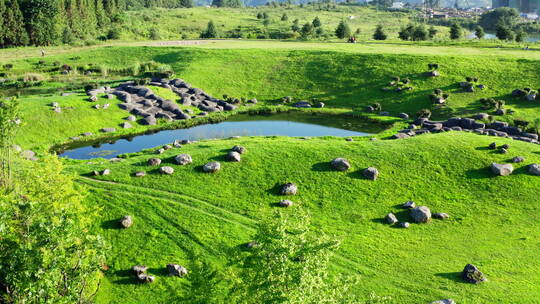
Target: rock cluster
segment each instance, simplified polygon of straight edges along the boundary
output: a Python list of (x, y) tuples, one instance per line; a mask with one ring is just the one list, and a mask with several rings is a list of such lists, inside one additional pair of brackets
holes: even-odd
[(136, 277), (140, 282), (145, 283), (151, 283), (155, 281), (155, 277), (147, 274), (146, 272), (148, 268), (146, 266), (138, 265), (137, 265), (132, 267), (132, 269)]
[(186, 268), (177, 264), (167, 264), (167, 266), (166, 266), (170, 276), (175, 276), (182, 277), (186, 275), (187, 275), (188, 272)]
[(219, 162), (217, 162), (213, 161), (215, 162), (210, 162), (204, 165), (203, 167), (203, 171), (207, 173), (213, 173), (219, 171), (221, 168), (221, 166)]
[(445, 121), (431, 121), (425, 118), (418, 118), (406, 129), (401, 130), (396, 134), (391, 137), (394, 139), (407, 138), (407, 137), (429, 133), (435, 133), (451, 131), (468, 131), (483, 135), (503, 137), (510, 138), (531, 143), (540, 144), (538, 134), (524, 132), (518, 127), (510, 126), (505, 122), (496, 121), (488, 124), (477, 122), (471, 118), (451, 118)]
[[(142, 117), (142, 123), (148, 125), (155, 125), (159, 118), (170, 120), (184, 120), (192, 118), (188, 110), (182, 110), (176, 102), (165, 99), (154, 94), (151, 89), (143, 86), (138, 86), (131, 82), (127, 82), (117, 87), (113, 92), (119, 99), (123, 101), (119, 106), (123, 109), (135, 115)], [(150, 83), (154, 85), (170, 89), (181, 97), (181, 101), (182, 105), (196, 107), (205, 113), (223, 111), (230, 111), (236, 109), (236, 106), (225, 101), (212, 97), (201, 90), (193, 87), (181, 79), (168, 80), (164, 79)]]
[(281, 195), (294, 195), (297, 193), (298, 187), (293, 183), (286, 183), (281, 187), (280, 192)]

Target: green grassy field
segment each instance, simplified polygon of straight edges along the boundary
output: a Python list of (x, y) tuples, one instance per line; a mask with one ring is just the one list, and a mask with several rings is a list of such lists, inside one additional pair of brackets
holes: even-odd
[[(141, 154), (118, 163), (73, 164), (70, 169), (81, 175), (80, 181), (92, 189), (87, 203), (102, 209), (103, 219), (96, 227), (111, 243), (105, 282), (99, 294), (99, 303), (136, 303), (143, 299), (147, 303), (160, 303), (170, 301), (183, 293), (183, 282), (163, 275), (161, 268), (172, 261), (188, 264), (194, 259), (208, 259), (222, 269), (234, 247), (249, 241), (255, 224), (262, 214), (268, 213), (282, 197), (276, 195), (276, 185), (290, 181), (299, 184), (299, 194), (290, 199), (311, 213), (317, 230), (333, 235), (344, 243), (333, 259), (333, 273), (360, 274), (360, 287), (353, 289), (359, 294), (375, 293), (392, 297), (392, 303), (422, 303), (441, 298), (453, 298), (459, 303), (534, 303), (538, 294), (538, 242), (534, 237), (538, 232), (534, 222), (538, 220), (538, 178), (526, 173), (525, 164), (518, 166), (511, 177), (493, 177), (488, 168), (491, 162), (504, 162), (516, 155), (524, 155), (527, 164), (540, 161), (538, 146), (500, 139), (494, 141), (511, 145), (509, 155), (494, 153), (485, 147), (495, 139), (461, 132), (416, 137), (407, 140), (371, 141), (358, 139), (354, 142), (331, 138), (305, 140), (279, 137), (205, 141), (172, 150), (161, 156), (165, 163), (176, 170), (172, 176), (159, 175), (155, 167), (148, 167), (146, 161), (156, 154)], [(409, 230), (395, 229), (381, 222), (386, 213), (395, 211), (401, 220), (408, 220), (407, 213), (396, 206), (410, 199), (431, 208), (433, 212), (448, 212), (452, 218), (446, 221), (434, 220), (428, 224), (413, 224)], [(133, 284), (125, 270), (138, 263), (147, 264), (158, 279), (155, 284), (148, 286)], [(474, 263), (486, 273), (490, 281), (479, 286), (462, 283), (457, 275), (467, 263)], [(240, 163), (223, 162), (225, 152), (238, 143), (248, 149)], [(329, 161), (336, 157), (347, 157), (354, 167), (347, 173), (331, 171)], [(127, 213), (135, 216), (134, 229), (120, 230), (111, 227), (116, 220)], [(368, 166), (376, 166), (382, 173), (377, 181), (364, 180), (359, 171)], [(215, 174), (201, 173), (200, 166), (211, 160), (222, 161), (222, 170)], [(173, 157), (180, 153), (192, 154), (194, 164), (182, 167), (174, 164)], [(106, 168), (113, 170), (110, 176), (96, 178), (84, 176), (91, 171)], [(145, 178), (133, 178), (132, 173), (143, 169), (149, 173)], [(295, 212), (296, 205), (282, 212)], [(193, 252), (203, 252), (202, 256), (192, 257)]]
[[(146, 165), (147, 159), (157, 156), (150, 151), (135, 153), (117, 164), (101, 159), (86, 161), (64, 160), (68, 171), (78, 175), (78, 181), (91, 189), (85, 203), (100, 210), (102, 218), (93, 228), (108, 241), (107, 266), (96, 303), (173, 303), (187, 291), (185, 280), (168, 277), (162, 270), (168, 262), (189, 265), (196, 259), (204, 259), (226, 272), (229, 259), (237, 246), (250, 241), (257, 223), (281, 198), (275, 191), (279, 184), (293, 182), (299, 185), (299, 194), (291, 199), (297, 204), (281, 212), (295, 212), (300, 205), (312, 215), (315, 230), (333, 235), (343, 243), (332, 259), (331, 274), (360, 275), (360, 284), (352, 290), (365, 298), (371, 293), (392, 298), (391, 303), (422, 303), (450, 297), (460, 303), (535, 303), (540, 293), (538, 239), (538, 178), (527, 173), (526, 165), (540, 162), (540, 146), (510, 140), (459, 132), (424, 135), (404, 140), (384, 140), (391, 129), (374, 141), (359, 137), (350, 143), (341, 138), (244, 137), (237, 139), (203, 141), (168, 151), (159, 157), (176, 170), (172, 176), (162, 176)], [(85, 82), (114, 83), (136, 77), (112, 72), (108, 75), (63, 76), (49, 70), (55, 61), (73, 66), (104, 65), (114, 70), (149, 61), (170, 65), (177, 76), (215, 96), (254, 97), (260, 101), (256, 107), (242, 107), (237, 112), (211, 115), (200, 123), (224, 119), (230, 114), (246, 111), (287, 111), (289, 106), (276, 106), (282, 96), (291, 96), (298, 100), (316, 98), (327, 105), (317, 113), (354, 115), (356, 121), (366, 121), (358, 115), (365, 106), (377, 102), (394, 116), (403, 111), (412, 115), (422, 108), (432, 108), (427, 96), (437, 87), (451, 94), (447, 108), (433, 111), (436, 119), (482, 112), (479, 99), (483, 97), (503, 98), (515, 114), (496, 118), (511, 122), (515, 119), (533, 120), (539, 117), (540, 104), (516, 99), (508, 96), (513, 89), (525, 87), (540, 88), (540, 52), (510, 48), (493, 48), (480, 45), (435, 46), (396, 43), (364, 44), (250, 41), (210, 41), (203, 44), (181, 47), (140, 43), (80, 48), (50, 48), (45, 58), (35, 58), (35, 49), (0, 50), (0, 61), (13, 63), (12, 76), (31, 71), (43, 74), (47, 79), (42, 85), (21, 91), (21, 116), (23, 123), (15, 143), (41, 153), (84, 132), (93, 132), (98, 138), (100, 127), (118, 127), (115, 136), (145, 132), (149, 127), (133, 123), (134, 129), (120, 130), (118, 126), (128, 114), (116, 106), (117, 100), (99, 99), (98, 104), (111, 103), (109, 110), (95, 110), (80, 90)], [(382, 217), (394, 211), (400, 220), (408, 220), (408, 214), (397, 206), (410, 199), (451, 216), (449, 220), (411, 225), (410, 229), (397, 229), (382, 223)], [(462, 284), (457, 275), (467, 263), (476, 264), (487, 276), (490, 281), (480, 285)], [(493, 162), (506, 162), (519, 154), (527, 160), (517, 165), (514, 175), (494, 178), (487, 167)], [(138, 263), (147, 265), (157, 281), (150, 285), (134, 284), (128, 269)], [(401, 93), (381, 91), (394, 75), (412, 80), (413, 91)], [(488, 89), (472, 93), (462, 93), (457, 84), (467, 76), (479, 77)], [(224, 161), (226, 151), (238, 143), (249, 150), (238, 164)], [(327, 163), (335, 157), (347, 157), (354, 167), (348, 172), (333, 172)], [(215, 174), (203, 174), (199, 167), (212, 160), (222, 161), (222, 170)], [(117, 230), (116, 221), (125, 214), (134, 215), (135, 225), (127, 230)], [(377, 181), (363, 180), (360, 171), (374, 165), (382, 173)], [(181, 153), (191, 153), (195, 163), (182, 167), (174, 164), (173, 157)], [(439, 63), (441, 76), (433, 79), (423, 76), (428, 63)], [(494, 141), (511, 145), (508, 155), (486, 149)], [(113, 170), (110, 176), (91, 177), (88, 172), (107, 168)], [(161, 124), (154, 128), (188, 127), (191, 123)], [(176, 97), (166, 90), (154, 87), (157, 94), (172, 99)], [(58, 101), (64, 112), (55, 114), (50, 106)], [(131, 177), (138, 170), (148, 171), (144, 178)], [(59, 91), (73, 91), (73, 95), (61, 98)], [(336, 123), (338, 117), (329, 115), (327, 124)], [(405, 123), (399, 120), (392, 130), (402, 128)], [(390, 117), (380, 118), (389, 123), (398, 121)]]

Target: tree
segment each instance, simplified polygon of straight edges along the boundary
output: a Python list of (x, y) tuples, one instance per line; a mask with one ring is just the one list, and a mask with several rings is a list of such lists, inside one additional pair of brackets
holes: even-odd
[(6, 11), (5, 0), (0, 0), (0, 47), (2, 47), (4, 43), (4, 39), (5, 33), (7, 30), (8, 29), (4, 27), (4, 18)]
[(335, 31), (336, 36), (341, 39), (347, 38), (351, 36), (351, 31), (348, 24), (344, 21), (342, 19), (338, 25)]
[(48, 155), (37, 162), (17, 160), (17, 171), (14, 177), (15, 191), (7, 191), (0, 189), (0, 260), (0, 281), (3, 285), (3, 300), (7, 303), (85, 303), (89, 301), (88, 297), (95, 293), (98, 285), (99, 273), (103, 260), (102, 252), (103, 244), (100, 238), (88, 232), (96, 217), (96, 212), (85, 207), (82, 202), (85, 193), (83, 189), (75, 186), (73, 177), (62, 174), (63, 168), (60, 159)]
[(382, 25), (377, 25), (376, 29), (373, 35), (373, 39), (378, 40), (386, 40), (387, 38), (387, 37), (386, 33), (385, 33)]
[(520, 30), (516, 32), (515, 37), (515, 41), (518, 42), (523, 42), (525, 39), (527, 35), (523, 30)]
[(485, 36), (485, 32), (483, 27), (479, 25), (478, 24), (475, 28), (475, 35), (477, 39), (481, 39)]
[(263, 13), (262, 15), (263, 19), (269, 19), (269, 17), (268, 13), (264, 12)]
[(428, 31), (428, 35), (429, 39), (433, 39), (436, 35), (438, 32), (438, 31), (433, 25), (429, 27)]
[(496, 30), (498, 24), (503, 24), (511, 28), (514, 27), (519, 20), (519, 12), (514, 8), (505, 7), (501, 7), (493, 10), (487, 11), (481, 15), (478, 23), (485, 29), (492, 30)]
[(17, 128), (16, 120), (18, 115), (19, 104), (17, 98), (10, 98), (12, 99), (0, 100), (0, 189), (11, 189), (12, 183), (12, 170), (13, 166), (12, 159), (12, 150), (13, 141)]
[(257, 19), (262, 19), (263, 17), (263, 16), (262, 12), (258, 12), (257, 17)]
[(58, 13), (58, 7), (55, 1), (45, 0), (24, 0), (21, 9), (23, 13), (26, 28), (29, 38), (29, 42), (34, 45), (40, 46), (41, 45), (51, 45), (57, 38), (55, 27), (56, 16)]
[(288, 19), (288, 17), (286, 13), (283, 13), (282, 18), (281, 16), (281, 21), (287, 21)]
[(415, 27), (412, 33), (412, 37), (411, 37), (413, 41), (423, 41), (427, 40), (429, 36), (429, 32), (426, 29), (424, 25), (421, 24), (416, 26)]
[(398, 33), (398, 37), (402, 40), (408, 40), (412, 38), (413, 33), (414, 29), (414, 25), (413, 24), (409, 24), (405, 27), (402, 27)]
[(3, 39), (4, 39), (4, 46), (23, 46), (28, 44), (28, 36), (24, 26), (24, 19), (17, 0), (7, 0), (6, 3), (6, 8), (4, 18), (4, 27), (5, 31)]
[(315, 27), (316, 28), (321, 26), (322, 24), (318, 16), (314, 18), (312, 22), (313, 27)]
[(496, 30), (496, 37), (500, 40), (514, 40), (514, 34), (510, 28), (505, 24), (503, 23), (501, 23), (497, 25)]
[(313, 32), (313, 28), (312, 24), (308, 23), (305, 23), (302, 27), (300, 31), (301, 37), (305, 39), (309, 38), (310, 34), (311, 36)]
[(347, 302), (343, 299), (351, 293), (347, 290), (352, 286), (347, 282), (337, 282), (329, 278), (328, 269), (330, 257), (340, 244), (323, 234), (310, 230), (310, 218), (300, 209), (296, 209), (295, 213), (281, 212), (277, 211), (260, 223), (254, 238), (257, 244), (238, 257), (240, 283), (234, 284), (235, 288), (234, 293), (237, 298), (236, 303), (335, 303)]
[(218, 303), (227, 303), (227, 298), (230, 291), (230, 277), (234, 275), (230, 273), (226, 276), (218, 270), (211, 264), (205, 260), (201, 260), (202, 253), (197, 252), (192, 255), (194, 262), (190, 265), (187, 277), (188, 287), (187, 285), (188, 291), (182, 299), (181, 303), (199, 304)]
[(201, 38), (208, 38), (206, 39), (213, 38), (218, 38), (219, 36), (217, 29), (213, 21), (209, 21), (207, 28), (202, 34), (201, 32)]
[(268, 26), (270, 23), (270, 19), (263, 19), (262, 24), (263, 22), (263, 26), (268, 27)]
[(300, 20), (296, 19), (293, 21), (293, 25), (291, 26), (291, 30), (294, 32), (298, 32), (300, 30), (299, 21)]
[(194, 1), (192, 0), (180, 0), (180, 3), (181, 7), (190, 8), (194, 6)]
[(459, 24), (455, 23), (453, 23), (450, 29), (450, 37), (452, 40), (456, 40), (461, 38), (463, 33), (463, 29), (462, 28)]

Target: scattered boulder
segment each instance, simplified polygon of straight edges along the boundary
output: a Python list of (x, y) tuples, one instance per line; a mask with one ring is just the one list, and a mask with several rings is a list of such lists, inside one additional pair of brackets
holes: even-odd
[(433, 218), (440, 219), (448, 219), (450, 216), (446, 213), (434, 213), (433, 216)]
[(256, 241), (251, 241), (245, 244), (246, 248), (250, 249), (253, 248), (260, 246), (258, 245), (260, 244)]
[(410, 200), (406, 202), (402, 205), (402, 208), (407, 209), (411, 209), (416, 207), (416, 203), (413, 201)]
[(363, 176), (368, 179), (372, 180), (376, 180), (378, 178), (379, 172), (377, 168), (373, 167), (367, 167), (363, 172)]
[(122, 228), (128, 228), (132, 226), (133, 222), (132, 217), (128, 215), (126, 215), (120, 220), (120, 224)]
[(530, 165), (529, 164), (528, 169), (529, 173), (534, 174), (532, 175), (540, 176), (540, 164), (537, 164), (535, 163)]
[(286, 183), (281, 187), (280, 192), (281, 195), (294, 195), (297, 193), (298, 187), (293, 183)]
[(237, 145), (235, 145), (231, 150), (240, 154), (242, 154), (246, 152), (247, 151), (245, 147)]
[(136, 121), (136, 117), (133, 115), (128, 115), (130, 116), (126, 117), (126, 120), (134, 122), (132, 121)]
[(398, 220), (396, 216), (392, 213), (388, 213), (390, 214), (387, 214), (385, 218), (387, 223), (391, 225), (392, 225), (398, 222)]
[(156, 125), (157, 121), (155, 117), (156, 116), (150, 115), (148, 116), (147, 116), (142, 119), (142, 123), (146, 125)]
[(410, 212), (410, 215), (416, 223), (424, 223), (428, 222), (431, 218), (431, 212), (429, 208), (425, 206), (414, 207)]
[(409, 115), (406, 113), (400, 113), (399, 112), (398, 117), (402, 119), (407, 120), (409, 119)]
[(121, 124), (120, 125), (123, 129), (127, 129), (132, 128), (132, 125), (128, 122), (124, 122)]
[(507, 149), (503, 148), (502, 148), (498, 151), (502, 154), (505, 154), (509, 151)]
[(186, 268), (177, 264), (167, 264), (167, 269), (169, 272), (169, 276), (175, 276), (182, 277), (186, 275), (187, 275), (188, 272)]
[(456, 302), (454, 300), (450, 299), (442, 299), (444, 300), (439, 300), (431, 302), (430, 304), (456, 304)]
[(148, 270), (148, 267), (146, 266), (141, 265), (137, 265), (132, 267), (133, 272), (137, 275), (144, 273)]
[(150, 158), (148, 161), (148, 165), (151, 166), (158, 166), (161, 164), (162, 160), (159, 158)]
[(175, 162), (179, 165), (187, 165), (192, 163), (192, 157), (188, 154), (180, 154), (175, 157)]
[(517, 156), (511, 159), (513, 160), (510, 160), (514, 163), (520, 163), (524, 161), (526, 159), (522, 156)]
[(440, 76), (439, 72), (436, 70), (432, 70), (434, 71), (430, 71), (425, 74), (429, 77), (436, 77)]
[(116, 128), (102, 128), (100, 131), (104, 133), (107, 133), (116, 132)]
[(139, 172), (135, 172), (134, 175), (136, 177), (144, 177), (146, 174), (146, 172), (142, 171), (137, 171)]
[(494, 174), (501, 176), (506, 176), (510, 175), (513, 171), (514, 169), (512, 165), (510, 164), (502, 164), (492, 163), (491, 165), (491, 169)]
[(94, 134), (91, 132), (86, 132), (81, 135), (87, 137), (89, 136), (92, 136)]
[(339, 171), (345, 171), (349, 170), (351, 166), (349, 162), (344, 158), (336, 158), (332, 160), (330, 164), (331, 164), (332, 168)]
[(347, 140), (346, 141), (350, 142), (354, 141), (354, 139), (350, 137), (349, 137), (345, 139)]
[(111, 171), (110, 169), (105, 169), (99, 173), (103, 176), (110, 175)]
[(400, 222), (399, 225), (400, 228), (408, 228), (410, 227), (410, 223), (408, 222)]
[(241, 160), (241, 158), (240, 153), (233, 151), (229, 151), (227, 155), (227, 160), (233, 162), (240, 162)]
[(89, 98), (89, 101), (92, 102), (96, 102), (98, 99), (99, 98), (95, 95), (91, 95)]
[(293, 205), (293, 202), (289, 200), (282, 200), (279, 202), (279, 206), (284, 207), (289, 207)]
[(162, 174), (170, 175), (174, 173), (174, 169), (172, 167), (166, 166), (164, 166), (159, 168), (159, 172)]
[(203, 167), (203, 171), (207, 173), (213, 173), (219, 171), (221, 168), (221, 166), (219, 162), (217, 162), (213, 161), (215, 162), (210, 162), (204, 165)]
[(482, 282), (487, 281), (487, 279), (481, 271), (475, 266), (471, 264), (467, 264), (463, 270), (461, 275), (462, 279), (469, 283), (477, 284)]
[(491, 142), (493, 143), (489, 144), (488, 148), (492, 150), (495, 150), (497, 148), (497, 144), (495, 142)]

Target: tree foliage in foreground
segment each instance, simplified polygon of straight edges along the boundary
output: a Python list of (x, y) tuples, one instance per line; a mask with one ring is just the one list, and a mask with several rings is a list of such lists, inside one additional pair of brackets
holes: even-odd
[(240, 259), (239, 265), (241, 269), (238, 276), (241, 284), (235, 284), (235, 289), (232, 294), (237, 296), (235, 301), (239, 303), (296, 303), (300, 304), (319, 303), (353, 303), (355, 299), (349, 299), (347, 290), (351, 287), (350, 282), (338, 281), (328, 276), (328, 268), (332, 254), (340, 244), (329, 237), (311, 230), (310, 219), (300, 208), (296, 208), (293, 214), (277, 211), (261, 222), (254, 238), (258, 244), (247, 251)]
[(351, 31), (349, 26), (348, 23), (342, 20), (338, 25), (335, 31), (336, 36), (341, 39), (347, 38), (351, 36)]

